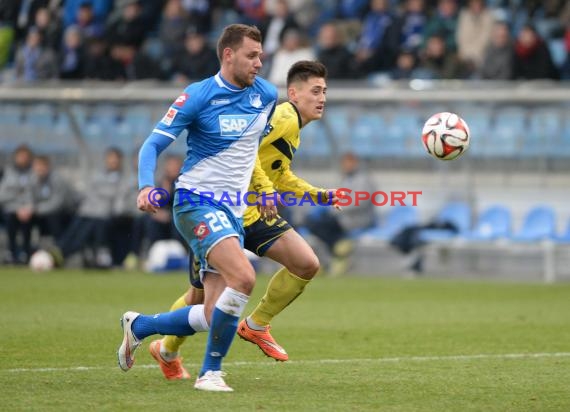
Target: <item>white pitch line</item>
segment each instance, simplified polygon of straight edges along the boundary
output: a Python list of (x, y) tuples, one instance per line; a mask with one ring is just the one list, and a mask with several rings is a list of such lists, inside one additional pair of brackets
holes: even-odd
[[(463, 361), (485, 359), (522, 359), (570, 357), (570, 352), (556, 352), (552, 353), (522, 353), (500, 354), (447, 355), (448, 356), (413, 356), (374, 358), (336, 359), (304, 360), (289, 360), (285, 364), (302, 365), (335, 364), (358, 363), (388, 363), (411, 362), (450, 361)], [(0, 372), (16, 373), (31, 372), (54, 372), (77, 371), (108, 370), (115, 369), (119, 367), (109, 367), (95, 366), (91, 367), (85, 366), (77, 366), (79, 367), (50, 368), (32, 368), (0, 369)], [(278, 363), (255, 361), (235, 361), (224, 363), (224, 366), (248, 366), (257, 365), (272, 366)], [(154, 369), (159, 367), (155, 364), (145, 364), (141, 365), (136, 365), (136, 369)], [(199, 364), (187, 364), (188, 367), (199, 367)]]

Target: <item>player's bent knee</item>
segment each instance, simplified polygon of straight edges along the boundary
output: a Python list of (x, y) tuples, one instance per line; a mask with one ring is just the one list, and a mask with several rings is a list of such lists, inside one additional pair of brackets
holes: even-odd
[(296, 262), (293, 268), (288, 268), (291, 272), (297, 276), (302, 278), (308, 280), (312, 279), (318, 272), (320, 268), (320, 262), (318, 258), (315, 254), (311, 254)]
[(227, 285), (233, 289), (250, 296), (255, 284), (255, 273), (252, 268), (251, 270), (242, 270), (233, 274), (230, 279), (227, 280)]

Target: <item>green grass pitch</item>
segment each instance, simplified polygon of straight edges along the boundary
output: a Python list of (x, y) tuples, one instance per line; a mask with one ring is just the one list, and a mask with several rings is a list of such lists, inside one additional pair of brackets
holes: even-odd
[[(256, 346), (236, 338), (225, 364), (228, 383), (235, 389), (234, 393), (203, 393), (192, 389), (193, 381), (165, 381), (147, 351), (149, 339), (139, 350), (134, 368), (126, 374), (117, 368), (115, 352), (122, 338), (118, 317), (127, 309), (150, 313), (164, 311), (187, 287), (186, 276), (179, 274), (157, 276), (139, 273), (62, 271), (45, 274), (4, 268), (0, 269), (0, 408), (5, 411), (199, 411), (570, 411), (570, 285), (517, 284), (439, 280), (405, 280), (368, 277), (316, 278), (299, 299), (273, 322), (273, 335), (288, 351), (291, 361), (279, 364), (265, 357)], [(202, 359), (206, 335), (190, 337), (183, 348), (186, 365), (194, 378)], [(263, 291), (269, 277), (261, 276), (247, 310), (251, 310)]]

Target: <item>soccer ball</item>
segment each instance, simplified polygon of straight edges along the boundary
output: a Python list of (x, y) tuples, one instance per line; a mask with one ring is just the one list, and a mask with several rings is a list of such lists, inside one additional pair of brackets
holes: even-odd
[(29, 265), (32, 270), (36, 272), (44, 272), (49, 271), (53, 269), (55, 264), (53, 256), (48, 252), (44, 250), (37, 250), (30, 258)]
[(456, 114), (448, 112), (443, 112), (432, 115), (425, 123), (422, 132), (422, 142), (427, 152), (432, 156), (440, 160), (452, 160), (457, 158), (465, 152), (469, 146), (470, 140), (470, 132), (467, 123), (460, 117)]

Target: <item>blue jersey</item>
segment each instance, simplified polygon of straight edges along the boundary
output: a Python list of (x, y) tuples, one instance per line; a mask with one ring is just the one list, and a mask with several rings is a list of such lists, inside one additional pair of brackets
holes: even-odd
[[(170, 107), (161, 121), (157, 124), (152, 132), (176, 139), (185, 128), (188, 132), (187, 141), (187, 155), (175, 188), (192, 190), (196, 193), (213, 193), (213, 199), (218, 200), (237, 199), (247, 192), (254, 166), (260, 140), (274, 110), (278, 96), (276, 87), (262, 78), (257, 78), (251, 86), (239, 89), (225, 81), (219, 73), (214, 76), (199, 82), (189, 85)], [(241, 217), (246, 206), (243, 202), (233, 202), (227, 205), (237, 217)]]

